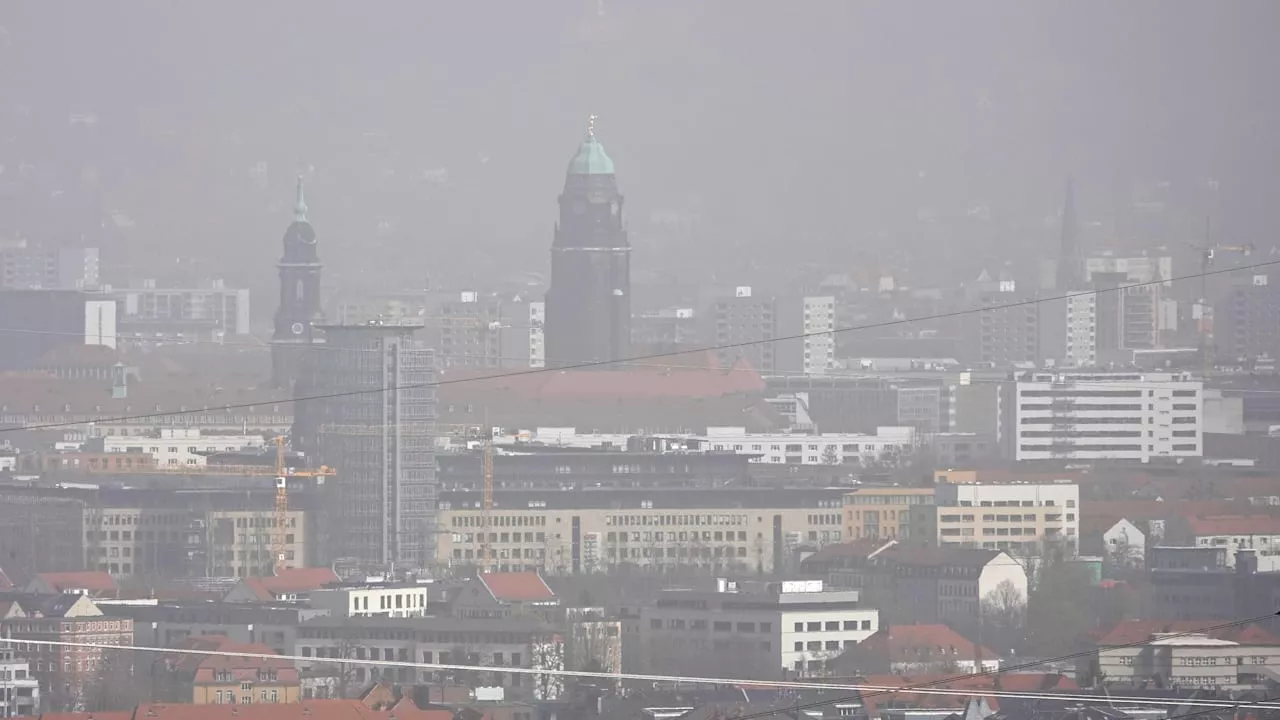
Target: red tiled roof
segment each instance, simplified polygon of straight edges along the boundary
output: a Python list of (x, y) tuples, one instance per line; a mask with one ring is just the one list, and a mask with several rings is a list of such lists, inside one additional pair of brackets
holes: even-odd
[(446, 374), (449, 384), (441, 387), (442, 391), (459, 384), (454, 380), (466, 378), (465, 391), (469, 394), (481, 392), (508, 392), (527, 400), (585, 398), (615, 401), (628, 399), (674, 397), (685, 399), (709, 398), (763, 392), (765, 385), (759, 373), (741, 360), (727, 370), (715, 366), (711, 355), (692, 353), (681, 357), (685, 364), (668, 368), (629, 368), (606, 371), (582, 370), (530, 373), (501, 376), (454, 371)]
[(37, 578), (57, 592), (61, 592), (71, 589), (85, 589), (92, 593), (117, 593), (118, 587), (109, 573), (100, 571), (83, 571), (76, 572), (39, 573)]
[(555, 594), (537, 572), (499, 572), (479, 574), (479, 579), (496, 599), (502, 601), (546, 601), (555, 599)]
[(836, 660), (840, 667), (865, 660), (875, 663), (936, 663), (950, 661), (974, 661), (980, 652), (983, 660), (995, 660), (1000, 656), (987, 648), (978, 646), (947, 626), (940, 624), (919, 624), (915, 625), (894, 625), (883, 627), (853, 648), (847, 651)]
[(262, 600), (270, 600), (282, 595), (316, 590), (340, 580), (331, 568), (290, 568), (280, 570), (275, 576), (263, 577), (249, 577), (244, 579), (245, 584)]
[[(1000, 689), (1004, 691), (1024, 692), (1069, 691), (1079, 690), (1078, 684), (1067, 676), (1057, 673), (1010, 673), (998, 675), (964, 676), (928, 675), (909, 676), (882, 674), (863, 675), (855, 679), (867, 685), (890, 687), (925, 686), (933, 688), (972, 690), (975, 696), (981, 696), (983, 692), (995, 690), (998, 676)], [(963, 707), (969, 696), (914, 692), (894, 692), (890, 697), (895, 707), (930, 708), (942, 709)], [(863, 695), (862, 700), (870, 717), (875, 717), (877, 697), (881, 693), (871, 692)], [(994, 711), (999, 709), (999, 697), (986, 697), (988, 704)]]
[(1191, 515), (1184, 518), (1193, 536), (1242, 535), (1280, 535), (1280, 517), (1265, 515)]
[[(261, 669), (294, 670), (294, 665), (286, 659), (275, 657), (268, 658), (188, 653), (174, 653), (170, 656), (175, 670), (193, 674), (199, 679), (199, 675), (211, 673), (215, 670), (244, 670), (253, 673)], [(252, 655), (277, 655), (274, 650), (264, 645), (255, 643), (236, 643), (221, 635), (203, 635), (186, 638), (179, 649), (225, 653), (242, 653)]]
[[(1099, 647), (1111, 647), (1135, 644), (1147, 641), (1156, 633), (1193, 633), (1216, 624), (1210, 620), (1150, 621), (1133, 620), (1120, 623), (1102, 633), (1096, 642)], [(1245, 645), (1260, 645), (1275, 646), (1280, 645), (1280, 637), (1255, 624), (1217, 629), (1208, 633), (1210, 637), (1239, 643)]]

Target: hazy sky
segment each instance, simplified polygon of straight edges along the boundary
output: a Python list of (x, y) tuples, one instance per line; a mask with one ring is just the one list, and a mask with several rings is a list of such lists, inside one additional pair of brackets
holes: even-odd
[[(56, 165), (48, 186), (74, 185), (87, 163), (100, 173), (92, 202), (138, 216), (139, 265), (154, 260), (158, 246), (213, 257), (223, 273), (270, 288), (294, 172), (314, 166), (312, 209), (326, 257), (352, 274), (384, 271), (393, 258), (400, 273), (437, 276), (545, 264), (563, 172), (590, 112), (600, 113), (600, 136), (617, 164), (634, 229), (654, 210), (696, 214), (701, 218), (691, 251), (696, 256), (789, 254), (852, 262), (852, 249), (888, 232), (889, 244), (1011, 242), (1053, 211), (1068, 172), (1076, 176), (1082, 214), (1110, 221), (1133, 194), (1169, 179), (1174, 200), (1194, 209), (1208, 177), (1219, 181), (1221, 227), (1243, 236), (1272, 232), (1280, 120), (1274, 30), (1280, 26), (1280, 2), (1024, 0), (957, 2), (822, 0), (538, 0), (446, 2), (391, 0), (366, 5), (334, 0), (103, 3), (14, 0), (0, 8), (5, 139), (0, 160), (10, 172), (22, 161)], [(976, 228), (955, 219), (981, 204), (992, 208), (993, 222)], [(75, 134), (65, 119), (70, 112), (97, 112), (99, 125)], [(915, 219), (919, 208), (936, 208), (944, 228), (923, 233)], [(255, 191), (249, 170), (265, 160), (271, 192)], [(638, 267), (671, 262), (637, 244)], [(448, 169), (449, 187), (438, 185), (424, 171)]]

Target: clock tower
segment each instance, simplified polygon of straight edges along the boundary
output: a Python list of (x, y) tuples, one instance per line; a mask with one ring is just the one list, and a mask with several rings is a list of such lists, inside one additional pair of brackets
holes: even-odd
[(320, 297), (320, 277), (322, 266), (318, 257), (315, 231), (307, 220), (302, 177), (298, 177), (294, 220), (289, 226), (283, 238), (283, 254), (277, 265), (280, 279), (280, 296), (278, 308), (275, 314), (272, 339), (273, 385), (292, 392), (300, 371), (302, 360), (307, 346), (320, 341), (314, 329), (323, 321)]
[(546, 299), (546, 357), (550, 367), (616, 362), (627, 358), (630, 352), (630, 247), (622, 214), (623, 198), (618, 189), (613, 163), (595, 136), (594, 119), (592, 115), (586, 136), (568, 167), (564, 189), (559, 201), (559, 217), (551, 253), (551, 277)]

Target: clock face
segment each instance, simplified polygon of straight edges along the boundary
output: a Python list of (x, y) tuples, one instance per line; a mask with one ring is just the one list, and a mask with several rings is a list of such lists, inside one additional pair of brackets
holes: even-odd
[(305, 329), (303, 324), (296, 322), (292, 324), (291, 329), (292, 333), (296, 335), (301, 335)]

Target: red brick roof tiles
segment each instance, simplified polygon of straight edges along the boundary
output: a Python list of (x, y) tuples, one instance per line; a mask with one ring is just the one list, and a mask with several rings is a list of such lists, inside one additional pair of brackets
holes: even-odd
[(481, 573), (479, 579), (497, 600), (512, 602), (535, 601), (547, 601), (555, 599), (555, 594), (537, 572), (500, 572), (496, 573)]
[(283, 594), (292, 594), (312, 591), (340, 581), (331, 568), (290, 568), (280, 570), (276, 575), (267, 577), (249, 577), (244, 579), (245, 584), (262, 600), (272, 600)]
[[(1216, 624), (1209, 620), (1169, 621), (1150, 621), (1134, 620), (1120, 623), (1102, 632), (1096, 643), (1101, 647), (1111, 647), (1141, 643), (1149, 640), (1152, 635), (1159, 633), (1194, 633)], [(1210, 637), (1221, 640), (1226, 640), (1246, 645), (1280, 646), (1280, 637), (1255, 624), (1217, 629), (1208, 633)]]
[(1193, 515), (1185, 517), (1188, 528), (1194, 536), (1214, 536), (1227, 535), (1231, 536), (1250, 535), (1280, 535), (1280, 517), (1265, 515)]
[(109, 573), (100, 571), (83, 571), (81, 572), (63, 572), (39, 573), (37, 577), (42, 582), (57, 592), (63, 592), (67, 590), (82, 589), (86, 590), (93, 594), (105, 593), (110, 594), (118, 591), (118, 587)]

